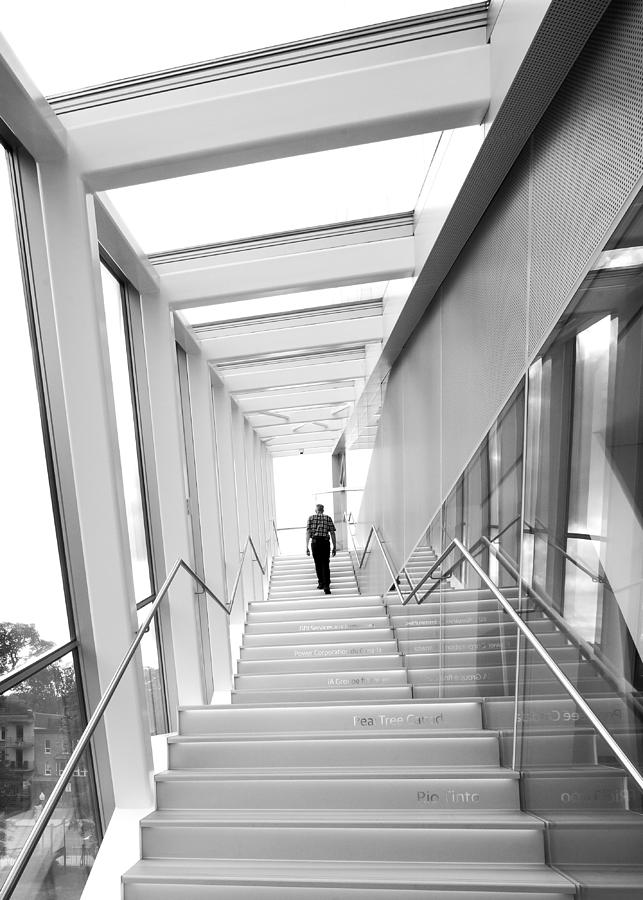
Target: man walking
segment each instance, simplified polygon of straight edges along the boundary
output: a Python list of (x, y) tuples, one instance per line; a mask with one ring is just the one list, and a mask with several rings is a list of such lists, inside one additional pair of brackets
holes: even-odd
[(312, 552), (318, 580), (318, 589), (323, 589), (325, 594), (330, 594), (330, 569), (329, 565), (330, 551), (330, 544), (332, 540), (332, 556), (336, 556), (336, 539), (335, 526), (332, 518), (324, 513), (324, 504), (317, 504), (315, 513), (308, 518), (306, 532), (306, 554), (310, 555), (310, 544), (312, 548)]

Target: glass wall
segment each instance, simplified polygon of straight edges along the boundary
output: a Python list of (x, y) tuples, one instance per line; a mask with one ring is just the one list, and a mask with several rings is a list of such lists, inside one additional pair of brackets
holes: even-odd
[[(0, 518), (0, 562), (3, 571), (0, 622), (0, 884), (4, 881), (65, 765), (86, 723), (67, 577), (53, 453), (48, 424), (47, 396), (40, 366), (40, 335), (34, 297), (25, 294), (22, 262), (27, 260), (21, 231), (16, 229), (14, 202), (21, 203), (20, 174), (15, 156), (0, 149), (0, 267), (3, 289), (4, 348), (0, 358), (0, 414), (4, 427), (0, 450), (0, 476), (2, 480), (2, 514)], [(88, 753), (77, 767), (14, 896), (40, 900), (56, 895), (74, 900), (80, 897), (97, 852), (101, 831), (91, 759)]]
[(41, 413), (41, 386), (34, 365), (33, 337), (31, 313), (25, 305), (19, 249), (13, 212), (11, 162), (0, 144), (0, 270), (2, 274), (3, 350), (0, 354), (0, 419), (3, 424), (3, 438), (0, 442), (0, 470), (2, 505), (0, 520), (0, 562), (3, 574), (2, 581), (0, 627), (0, 674), (5, 674), (71, 639), (71, 633), (60, 558), (55, 505), (50, 484), (48, 438), (43, 439), (43, 423)]
[[(126, 515), (135, 599), (139, 610), (139, 618), (144, 617), (144, 608), (153, 598), (155, 588), (152, 561), (150, 529), (146, 498), (136, 387), (133, 373), (134, 363), (129, 330), (128, 290), (125, 282), (116, 277), (106, 264), (101, 263), (101, 274), (110, 370), (116, 420), (119, 455)], [(164, 733), (168, 730), (162, 664), (162, 652), (159, 623), (155, 621), (141, 643), (141, 648), (150, 730), (152, 734)]]
[[(0, 882), (4, 880), (41, 812), (45, 803), (64, 768), (85, 724), (73, 654), (68, 654), (0, 695), (0, 801), (2, 813), (0, 831)], [(79, 763), (35, 851), (14, 895), (32, 900), (47, 900), (51, 897), (79, 898), (97, 853), (100, 833), (96, 794), (90, 758), (86, 755)]]

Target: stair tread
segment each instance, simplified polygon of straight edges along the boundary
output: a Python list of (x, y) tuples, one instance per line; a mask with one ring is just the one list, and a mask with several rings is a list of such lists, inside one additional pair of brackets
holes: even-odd
[[(390, 777), (407, 777), (412, 778), (426, 776), (436, 777), (443, 773), (445, 777), (454, 777), (454, 771), (459, 771), (459, 767), (449, 766), (412, 765), (408, 764), (401, 766), (375, 766), (365, 765), (348, 767), (344, 765), (321, 767), (317, 766), (292, 768), (272, 766), (264, 767), (227, 767), (223, 770), (218, 768), (200, 767), (189, 769), (190, 773), (201, 773), (203, 777), (220, 775), (228, 779), (251, 776), (262, 777), (269, 775), (276, 777), (295, 777), (294, 772), (301, 778), (320, 777), (322, 773), (328, 773), (330, 777), (360, 777), (367, 774), (373, 777), (383, 776)], [(504, 771), (495, 763), (490, 762), (487, 768), (491, 771)], [(461, 768), (463, 772), (469, 772), (470, 768), (465, 765)], [(484, 765), (478, 764), (478, 770), (484, 770)]]
[(494, 810), (360, 809), (315, 808), (309, 809), (290, 808), (282, 809), (250, 808), (244, 809), (234, 808), (230, 809), (166, 809), (153, 811), (141, 820), (143, 824), (165, 826), (179, 823), (214, 825), (240, 824), (251, 825), (263, 824), (288, 826), (293, 824), (332, 825), (347, 827), (364, 825), (439, 828), (470, 828), (475, 827), (544, 829), (544, 821), (520, 810)]
[(181, 735), (169, 735), (167, 739), (168, 743), (186, 743), (236, 741), (252, 742), (261, 741), (332, 741), (375, 740), (389, 739), (402, 740), (434, 738), (439, 739), (450, 739), (458, 737), (495, 737), (495, 732), (473, 727), (469, 729), (461, 727), (454, 729), (427, 729), (423, 732), (418, 726), (411, 729), (359, 732), (336, 731), (274, 732), (249, 732), (209, 733)]
[[(415, 780), (419, 776), (434, 779), (452, 779), (456, 781), (470, 779), (505, 780), (518, 781), (521, 774), (513, 770), (497, 766), (476, 766), (460, 766), (456, 771), (446, 766), (440, 767), (416, 767), (412, 773), (407, 773), (406, 769), (394, 769), (366, 766), (360, 767), (355, 775), (355, 769), (347, 770), (343, 768), (328, 770), (319, 770), (314, 779), (316, 781), (351, 780), (370, 781), (379, 780), (383, 774), (394, 773), (388, 780)], [(155, 774), (155, 781), (188, 781), (199, 780), (206, 781), (213, 780), (230, 781), (230, 769), (220, 772), (213, 770), (173, 769)], [(302, 774), (302, 768), (286, 770), (282, 769), (274, 775), (272, 770), (258, 774), (253, 770), (236, 770), (242, 774), (235, 776), (241, 780), (255, 780), (259, 779), (274, 780), (310, 780), (310, 775)]]
[(544, 864), (486, 864), (399, 862), (394, 861), (374, 862), (319, 861), (248, 859), (200, 859), (140, 860), (122, 876), (124, 881), (156, 880), (161, 877), (166, 882), (198, 882), (226, 878), (230, 883), (251, 881), (256, 884), (267, 883), (298, 884), (313, 882), (317, 884), (340, 885), (350, 884), (385, 887), (389, 884), (415, 885), (429, 884), (434, 888), (462, 885), (474, 888), (501, 885), (503, 889), (513, 886), (538, 890), (574, 894), (574, 888), (570, 881)]
[(624, 887), (643, 888), (643, 865), (602, 864), (578, 866), (572, 865), (563, 865), (559, 867), (566, 875), (587, 887), (596, 888)]
[(551, 823), (557, 825), (581, 826), (599, 829), (607, 826), (611, 827), (620, 826), (639, 828), (643, 828), (643, 814), (628, 809), (612, 810), (581, 809), (565, 810), (555, 809), (553, 810), (539, 810), (538, 814)]

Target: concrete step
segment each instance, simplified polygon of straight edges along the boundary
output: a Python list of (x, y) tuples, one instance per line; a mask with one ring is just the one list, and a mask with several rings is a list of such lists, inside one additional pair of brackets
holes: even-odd
[(327, 689), (253, 691), (247, 690), (239, 692), (233, 691), (231, 699), (233, 704), (253, 704), (296, 703), (356, 701), (402, 700), (411, 699), (412, 691), (410, 686), (382, 686), (376, 685), (351, 688), (338, 685)]
[(257, 771), (302, 768), (315, 771), (337, 767), (356, 767), (374, 765), (385, 767), (440, 765), (459, 766), (484, 765), (495, 766), (499, 764), (497, 735), (468, 729), (464, 732), (446, 731), (426, 736), (409, 735), (402, 732), (329, 737), (299, 735), (267, 738), (246, 735), (237, 739), (224, 737), (217, 739), (213, 736), (168, 736), (170, 769), (191, 768), (229, 770), (253, 768)]
[(365, 774), (358, 777), (335, 778), (322, 775), (315, 778), (301, 777), (295, 770), (287, 777), (240, 778), (216, 777), (206, 773), (176, 771), (161, 773), (155, 777), (159, 809), (209, 809), (232, 810), (246, 809), (407, 810), (519, 810), (518, 775), (498, 769), (468, 770), (454, 773), (427, 774), (422, 778), (369, 777)]
[(254, 674), (238, 675), (234, 677), (235, 690), (239, 692), (246, 690), (254, 691), (261, 690), (316, 689), (329, 689), (337, 687), (355, 688), (377, 686), (395, 686), (408, 684), (406, 670), (402, 668), (396, 669), (385, 669), (346, 671), (337, 670), (328, 672), (305, 672), (270, 674)]
[(628, 787), (627, 780), (622, 770), (605, 766), (593, 765), (584, 769), (578, 765), (571, 769), (563, 767), (559, 768), (531, 769), (523, 774), (521, 781), (525, 809), (537, 812), (545, 810), (620, 810), (629, 808), (630, 802), (635, 800), (634, 794)]
[[(518, 722), (522, 728), (533, 730), (544, 729), (548, 731), (557, 728), (568, 730), (576, 725), (586, 727), (590, 725), (589, 721), (570, 697), (562, 696), (555, 696), (550, 698), (526, 699), (520, 705), (518, 711)], [(620, 698), (611, 696), (597, 696), (587, 695), (585, 698), (593, 710), (610, 731), (626, 727), (630, 716), (626, 705)], [(513, 727), (514, 707), (513, 700), (494, 700), (485, 700), (484, 713), (486, 726), (493, 729), (507, 729)]]
[(240, 660), (237, 666), (237, 675), (260, 675), (339, 671), (343, 672), (379, 669), (396, 670), (404, 668), (403, 656), (397, 654), (375, 656), (313, 657), (285, 659), (281, 658), (264, 660)]
[(255, 622), (247, 624), (245, 631), (245, 636), (293, 633), (305, 634), (309, 632), (328, 632), (351, 629), (378, 628), (388, 627), (389, 623), (388, 618), (384, 613), (380, 614), (370, 611), (343, 618), (338, 621), (332, 615), (308, 620), (304, 622), (293, 621)]
[[(523, 736), (520, 742), (520, 762), (522, 770), (534, 767), (553, 766), (557, 768), (566, 767), (596, 765), (598, 761), (594, 731), (587, 729), (583, 732), (579, 729), (571, 733), (553, 731), (548, 733), (544, 731)], [(504, 764), (510, 765), (512, 759), (513, 733), (502, 732), (500, 736), (501, 756)]]
[(540, 814), (546, 819), (549, 851), (552, 865), (576, 865), (591, 864), (600, 859), (604, 865), (624, 865), (641, 859), (641, 848), (643, 844), (643, 815), (629, 810), (600, 811), (583, 809), (571, 811), (553, 811)]
[[(489, 622), (477, 622), (473, 616), (474, 621), (454, 622), (443, 623), (442, 628), (439, 624), (431, 625), (423, 624), (413, 625), (405, 624), (396, 626), (396, 633), (400, 641), (418, 640), (436, 640), (440, 639), (451, 640), (505, 636), (515, 635), (517, 627), (505, 617), (502, 621), (497, 617)], [(547, 621), (530, 622), (531, 629), (539, 638), (541, 634), (554, 634), (554, 625)]]
[(338, 643), (300, 644), (276, 646), (245, 647), (241, 648), (241, 661), (280, 659), (286, 660), (311, 659), (335, 659), (350, 658), (363, 659), (381, 657), (397, 653), (397, 643), (392, 639), (388, 641), (355, 643), (349, 642)]
[[(316, 586), (310, 588), (292, 587), (287, 588), (271, 589), (269, 596), (269, 600), (278, 600), (311, 599), (321, 598), (327, 596), (323, 590)], [(331, 581), (330, 590), (340, 596), (360, 596), (356, 584), (338, 584)]]
[[(441, 681), (446, 684), (470, 681), (477, 682), (496, 682), (509, 681), (513, 684), (515, 677), (515, 665), (492, 666), (483, 664), (476, 666), (418, 668), (409, 668), (409, 679), (412, 684), (429, 684)], [(600, 680), (594, 675), (594, 671), (589, 664), (576, 661), (569, 662), (561, 661), (560, 668), (574, 684), (581, 681), (589, 684), (593, 679), (600, 685)], [(531, 683), (543, 683), (551, 673), (545, 663), (531, 663), (522, 675), (522, 683), (528, 687)]]
[(294, 733), (305, 733), (309, 731), (355, 733), (400, 731), (412, 734), (423, 731), (482, 729), (482, 707), (480, 701), (450, 703), (442, 701), (435, 703), (408, 702), (371, 705), (360, 703), (306, 707), (300, 706), (245, 708), (233, 708), (229, 705), (184, 707), (179, 708), (179, 732), (185, 735), (201, 735), (227, 733), (243, 734)]
[[(505, 648), (500, 650), (457, 652), (410, 653), (404, 653), (404, 664), (410, 669), (422, 669), (443, 667), (447, 669), (453, 667), (470, 667), (478, 669), (501, 666), (515, 661), (515, 649)], [(550, 647), (552, 656), (558, 664), (566, 663), (570, 664), (578, 661), (578, 650), (573, 647)], [(531, 654), (530, 659), (535, 653), (534, 649), (525, 651)], [(513, 675), (514, 668), (512, 664), (511, 670)]]
[(643, 895), (643, 865), (613, 865), (592, 863), (584, 866), (574, 865), (563, 865), (560, 873), (578, 882), (582, 887), (582, 900), (640, 900)]
[[(391, 611), (390, 614), (391, 624), (400, 629), (408, 628), (438, 626), (441, 622), (443, 626), (468, 625), (476, 625), (508, 623), (512, 622), (506, 613), (500, 610), (478, 611), (473, 607), (465, 611), (457, 612), (445, 611), (441, 616), (439, 612), (417, 612), (412, 616)], [(552, 631), (556, 627), (548, 620), (530, 620), (529, 625), (532, 630), (536, 630), (535, 626), (539, 626), (541, 630)]]
[(249, 611), (247, 618), (247, 624), (252, 625), (268, 622), (293, 622), (326, 619), (337, 619), (381, 616), (385, 619), (386, 614), (383, 606), (365, 605), (354, 606), (346, 603), (341, 606), (335, 606), (333, 601), (329, 601), (325, 604), (321, 604), (317, 607), (296, 610), (262, 611)]
[(218, 900), (223, 897), (233, 900), (367, 900), (497, 900), (567, 900), (576, 894), (573, 883), (543, 864), (474, 865), (425, 862), (371, 862), (366, 866), (361, 862), (280, 860), (203, 860), (155, 859), (140, 861), (123, 876), (124, 900)]
[(320, 624), (312, 623), (299, 632), (293, 632), (245, 634), (243, 638), (244, 647), (295, 645), (327, 644), (330, 638), (335, 643), (347, 642), (354, 644), (365, 642), (379, 643), (383, 641), (394, 641), (394, 635), (391, 627), (367, 627), (344, 622), (328, 624)]
[[(447, 638), (431, 640), (411, 640), (399, 639), (400, 650), (406, 654), (428, 654), (439, 653), (441, 648), (445, 652), (459, 652), (480, 653), (504, 649), (515, 652), (516, 642), (515, 634), (501, 636), (497, 635), (478, 637)], [(539, 635), (539, 639), (547, 649), (569, 646), (561, 633), (544, 633)]]
[(141, 821), (142, 858), (177, 858), (200, 859), (214, 858), (263, 860), (292, 859), (376, 862), (385, 859), (410, 862), (459, 862), (493, 864), (535, 864), (544, 862), (543, 822), (519, 811), (449, 811), (407, 810), (401, 811), (305, 810), (227, 810), (224, 814), (211, 810), (156, 810)]
[[(277, 611), (282, 611), (316, 608), (321, 608), (328, 605), (327, 595), (320, 592), (309, 599), (276, 600), (254, 601), (248, 605), (248, 612)], [(375, 595), (351, 595), (344, 597), (336, 593), (332, 595), (332, 607), (336, 607), (345, 605), (369, 608), (373, 607), (382, 608), (383, 604), (382, 597)]]

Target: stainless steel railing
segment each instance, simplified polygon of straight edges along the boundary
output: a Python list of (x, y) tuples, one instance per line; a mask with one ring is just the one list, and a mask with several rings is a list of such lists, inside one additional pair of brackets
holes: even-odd
[(177, 559), (153, 600), (145, 607), (147, 613), (134, 638), (106, 688), (80, 737), (51, 793), (44, 804), (43, 808), (0, 889), (0, 900), (7, 900), (11, 897), (30, 859), (76, 768), (124, 675), (155, 615), (176, 576), (181, 569), (185, 570), (213, 601), (229, 615), (233, 607), (247, 551), (250, 547), (264, 576), (267, 568), (259, 558), (252, 538), (248, 536), (245, 544), (230, 600), (227, 604), (220, 599), (182, 558)]
[[(457, 539), (453, 539), (424, 577), (423, 584), (436, 571), (455, 549), (460, 553), (460, 562), (464, 560), (471, 566), (482, 582), (491, 592), (506, 614), (516, 626), (519, 633), (537, 653), (550, 671), (586, 717), (639, 788), (643, 791), (643, 775), (610, 733), (606, 727), (540, 641), (529, 626), (516, 611), (494, 582), (489, 577), (469, 550)], [(516, 767), (518, 688), (519, 663), (520, 655), (520, 643), (518, 639), (516, 650), (516, 683), (513, 743), (513, 767)], [(436, 578), (436, 586), (442, 581), (443, 575)], [(428, 591), (417, 603), (421, 603), (431, 591)], [(489, 547), (493, 546), (489, 540), (485, 539)]]
[[(232, 610), (240, 582), (243, 570), (245, 560), (248, 549), (251, 549), (255, 560), (259, 567), (265, 579), (268, 568), (268, 561), (267, 559), (262, 563), (251, 536), (248, 534), (241, 556), (241, 558), (231, 594), (231, 598), (229, 603), (228, 612)], [(2, 899), (0, 894), (0, 900)]]
[[(351, 538), (356, 558), (358, 562), (358, 569), (362, 569), (371, 542), (374, 537), (384, 559), (385, 564), (391, 577), (392, 587), (397, 593), (402, 603), (406, 602), (400, 588), (398, 581), (398, 577), (394, 572), (392, 565), (385, 547), (374, 524), (370, 529), (361, 557), (356, 545), (354, 537), (349, 527), (347, 530)], [(354, 522), (349, 522), (348, 518), (344, 515), (344, 521), (348, 524), (357, 524)], [(412, 584), (407, 572), (403, 569), (406, 575), (409, 584)]]

